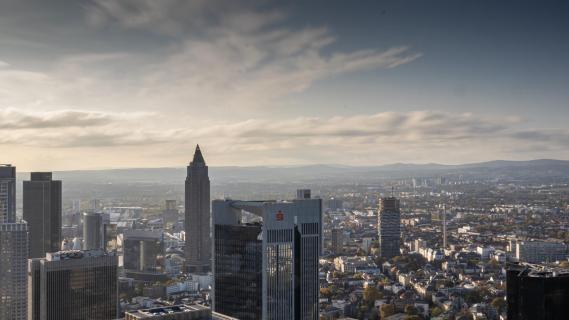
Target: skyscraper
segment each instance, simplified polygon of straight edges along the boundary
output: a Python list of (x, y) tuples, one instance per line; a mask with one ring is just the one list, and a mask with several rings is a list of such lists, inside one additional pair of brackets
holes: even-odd
[(542, 320), (569, 319), (569, 272), (565, 269), (557, 268), (539, 267), (535, 265), (525, 265), (509, 265), (507, 269), (507, 297), (508, 309), (507, 320)]
[(332, 253), (335, 254), (340, 254), (343, 252), (344, 246), (344, 234), (342, 229), (335, 228), (331, 230), (331, 245)]
[(29, 258), (35, 258), (45, 257), (46, 252), (55, 252), (59, 250), (61, 239), (62, 201), (62, 188), (61, 181), (53, 181), (51, 172), (32, 172), (30, 181), (23, 181), (23, 218), (28, 224), (28, 228), (30, 235), (29, 247), (30, 247)]
[(92, 212), (84, 212), (83, 215), (83, 239), (84, 237), (83, 246), (83, 250), (94, 250), (102, 248), (102, 215), (98, 213)]
[(107, 253), (101, 250), (93, 250), (89, 251), (61, 251), (47, 254), (46, 258), (38, 259), (30, 259), (28, 266), (29, 308), (31, 320), (89, 319), (116, 319), (118, 315), (118, 257), (113, 253)]
[(0, 319), (22, 320), (27, 318), (27, 296), (26, 267), (28, 252), (28, 234), (26, 222), (8, 222), (0, 224)]
[(29, 248), (28, 247), (28, 235), (27, 224), (24, 222), (17, 222), (15, 206), (16, 198), (15, 190), (16, 168), (10, 165), (1, 165), (0, 168), (0, 319), (22, 320), (27, 318), (26, 265)]
[(193, 159), (187, 169), (187, 175), (185, 183), (185, 227), (186, 237), (185, 248), (186, 264), (188, 272), (208, 272), (211, 268), (211, 231), (210, 222), (211, 218), (210, 207), (210, 183), (208, 173), (208, 169), (198, 144), (196, 147)]
[(318, 261), (321, 250), (321, 199), (302, 199), (288, 201), (247, 201), (217, 200), (213, 201), (214, 255), (213, 263), (214, 282), (213, 307), (215, 311), (244, 320), (251, 319), (318, 319), (318, 297), (319, 293), (318, 274)]
[(6, 165), (0, 165), (0, 223), (9, 222), (16, 222), (16, 200), (15, 202), (16, 194), (16, 168), (8, 164)]
[(380, 210), (378, 216), (378, 230), (380, 254), (381, 258), (389, 259), (400, 254), (400, 201), (394, 197), (389, 197), (387, 198), (382, 198)]
[(128, 270), (146, 271), (150, 271), (156, 268), (157, 264), (157, 257), (163, 253), (164, 249), (163, 233), (161, 231), (149, 230), (125, 230), (123, 233), (122, 244), (123, 242), (123, 252), (124, 268)]

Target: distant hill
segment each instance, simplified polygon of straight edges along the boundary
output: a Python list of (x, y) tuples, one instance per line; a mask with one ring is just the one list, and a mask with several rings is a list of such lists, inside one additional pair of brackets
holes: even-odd
[[(362, 181), (369, 181), (386, 178), (405, 178), (419, 176), (423, 177), (456, 174), (478, 176), (520, 178), (539, 177), (569, 177), (569, 161), (563, 160), (539, 159), (527, 161), (510, 161), (500, 160), (459, 165), (427, 164), (412, 164), (400, 163), (376, 166), (313, 165), (301, 166), (277, 166), (273, 167), (265, 166), (243, 167), (234, 166), (226, 167), (210, 167), (210, 176), (213, 184), (242, 182), (260, 183), (265, 182), (279, 183), (328, 180), (337, 182)], [(54, 178), (61, 179), (69, 183), (88, 183), (101, 184), (118, 183), (122, 184), (139, 183), (164, 184), (177, 184), (184, 180), (186, 173), (184, 168), (135, 168), (131, 169), (62, 171), (54, 172)], [(19, 178), (27, 179), (30, 175), (26, 173), (19, 173)]]

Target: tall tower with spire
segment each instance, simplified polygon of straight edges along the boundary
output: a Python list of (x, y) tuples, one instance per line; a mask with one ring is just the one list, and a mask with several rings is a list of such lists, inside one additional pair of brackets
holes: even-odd
[(199, 146), (197, 144), (193, 158), (187, 169), (187, 175), (185, 183), (185, 230), (186, 234), (185, 251), (187, 271), (199, 273), (210, 271), (211, 265), (211, 240), (210, 236), (211, 232), (210, 223), (211, 218), (210, 207), (210, 182), (208, 174), (208, 169)]

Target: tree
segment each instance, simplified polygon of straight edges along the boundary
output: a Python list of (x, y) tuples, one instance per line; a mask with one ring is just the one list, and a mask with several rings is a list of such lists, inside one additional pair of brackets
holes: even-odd
[(332, 293), (330, 288), (320, 288), (320, 295), (323, 297), (328, 298), (330, 297)]
[(498, 297), (496, 298), (494, 298), (491, 303), (492, 307), (493, 307), (500, 313), (504, 309), (506, 305), (506, 300), (505, 302), (504, 298)]
[(391, 304), (383, 304), (382, 306), (381, 304), (380, 311), (381, 319), (384, 319), (394, 314), (395, 314), (395, 306)]
[(368, 285), (364, 291), (364, 300), (368, 303), (373, 302), (378, 299), (380, 298), (380, 294), (376, 287)]
[(406, 305), (404, 310), (407, 315), (417, 315), (418, 313), (418, 312), (417, 308), (413, 305)]
[(431, 315), (435, 317), (436, 317), (443, 313), (442, 309), (439, 308), (439, 307), (435, 307), (431, 309)]

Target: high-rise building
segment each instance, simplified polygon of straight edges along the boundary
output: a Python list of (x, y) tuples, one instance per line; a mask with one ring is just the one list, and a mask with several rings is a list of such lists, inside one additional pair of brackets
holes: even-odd
[(162, 217), (163, 217), (164, 224), (167, 225), (171, 226), (175, 224), (178, 221), (179, 215), (177, 204), (176, 200), (165, 200), (165, 206)]
[(343, 230), (335, 228), (331, 230), (331, 247), (333, 254), (340, 254), (343, 252), (344, 240), (344, 235)]
[(16, 200), (15, 202), (16, 194), (16, 168), (8, 164), (2, 164), (0, 167), (0, 223), (9, 222), (16, 222)]
[(61, 240), (62, 208), (62, 188), (61, 181), (52, 180), (52, 172), (32, 172), (30, 180), (23, 182), (23, 218), (28, 224), (28, 228), (30, 236), (29, 243), (30, 250), (29, 255), (30, 258), (38, 258), (45, 257), (46, 252), (55, 252), (59, 250)]
[(27, 318), (27, 303), (26, 266), (28, 254), (28, 235), (27, 224), (24, 222), (8, 222), (0, 224), (0, 319), (22, 320)]
[(187, 169), (187, 175), (185, 183), (185, 231), (186, 235), (185, 246), (186, 265), (189, 272), (208, 272), (211, 268), (211, 230), (210, 225), (211, 221), (210, 204), (210, 182), (208, 174), (208, 169), (198, 144), (195, 150), (193, 159)]
[(161, 231), (149, 230), (125, 230), (122, 237), (124, 268), (128, 270), (145, 271), (153, 271), (157, 265), (157, 257), (163, 253), (163, 245), (164, 247), (163, 234)]
[(94, 250), (102, 248), (102, 226), (103, 222), (102, 215), (98, 213), (92, 212), (84, 212), (83, 215), (83, 250)]
[(392, 197), (382, 198), (380, 210), (378, 216), (378, 230), (380, 254), (382, 258), (390, 259), (400, 254), (400, 204), (399, 199)]
[(507, 320), (546, 320), (569, 319), (569, 272), (565, 269), (544, 267), (532, 265), (510, 265), (507, 269)]
[(102, 250), (92, 250), (90, 251), (61, 251), (47, 254), (46, 258), (36, 259), (30, 259), (28, 265), (28, 286), (29, 304), (28, 308), (30, 313), (28, 319), (34, 320), (87, 319), (118, 319), (118, 259), (115, 253), (107, 253)]
[(10, 165), (0, 165), (0, 319), (12, 319), (17, 320), (26, 319), (27, 315), (26, 270), (26, 266), (29, 248), (28, 247), (28, 231), (26, 222), (16, 222), (16, 168)]
[(217, 200), (213, 201), (214, 253), (213, 265), (214, 281), (213, 307), (214, 311), (244, 320), (251, 319), (318, 319), (318, 297), (319, 293), (318, 272), (318, 262), (321, 250), (322, 218), (321, 199), (303, 199), (288, 201), (249, 201)]

